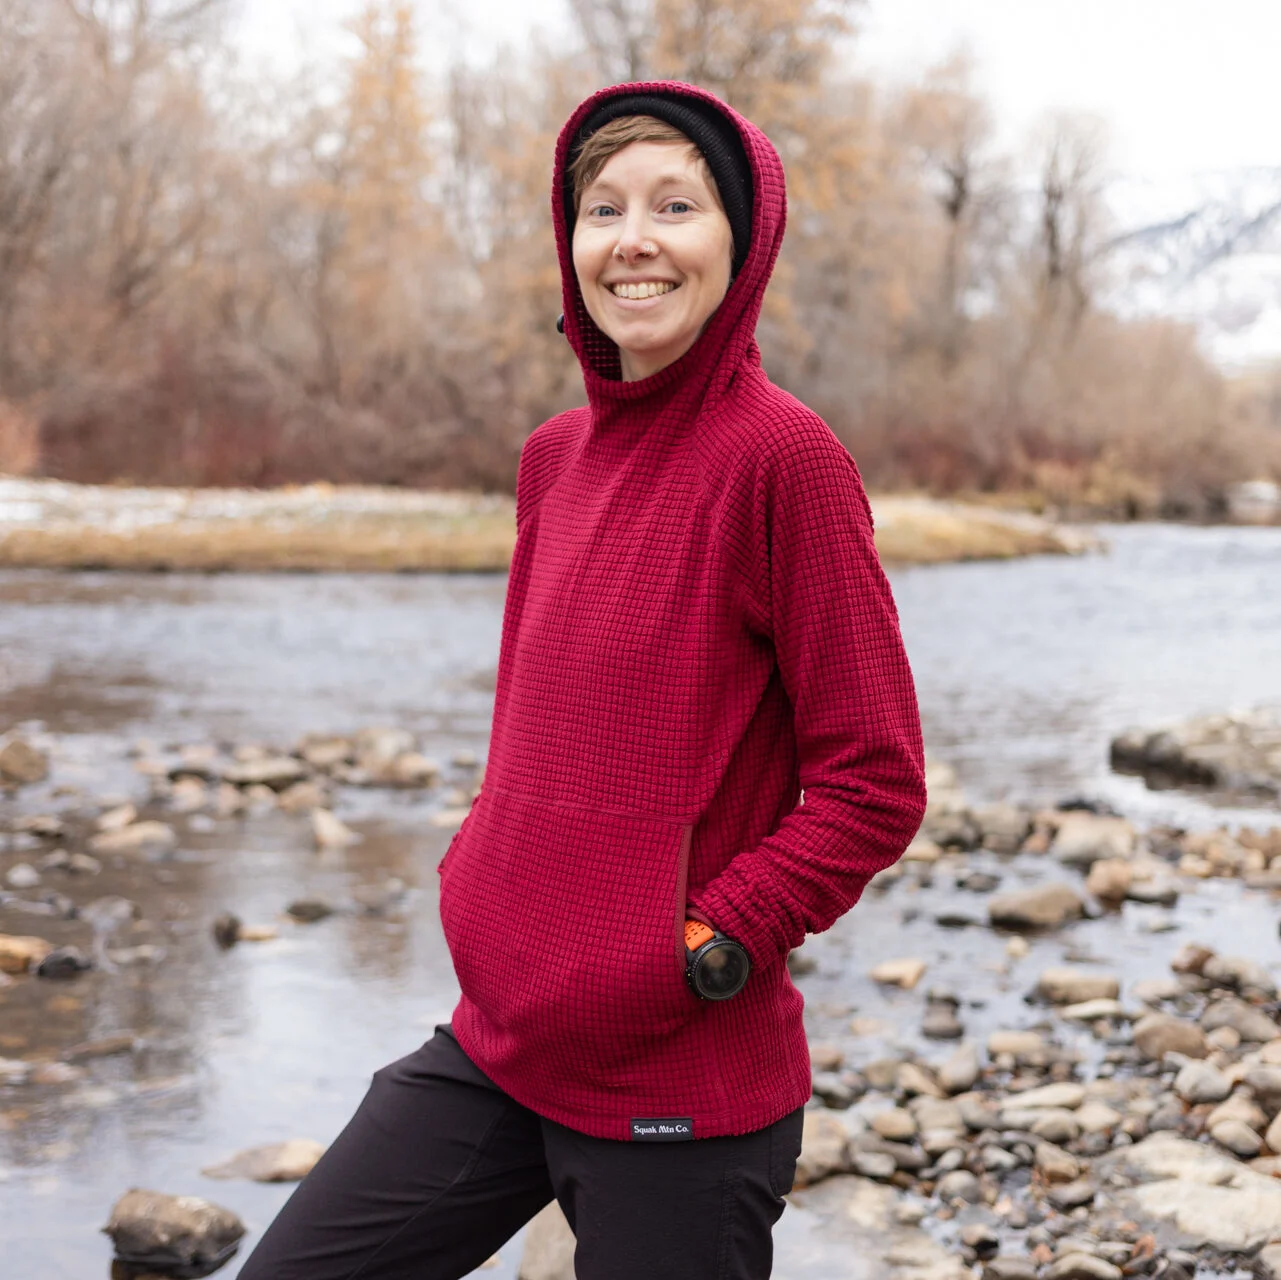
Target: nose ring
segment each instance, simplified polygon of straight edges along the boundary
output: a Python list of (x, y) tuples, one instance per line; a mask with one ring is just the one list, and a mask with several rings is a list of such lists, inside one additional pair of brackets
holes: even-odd
[[(645, 241), (638, 247), (637, 254), (642, 257), (652, 257), (656, 256), (658, 252), (658, 248), (653, 242)], [(612, 255), (620, 260), (625, 259), (626, 255), (621, 243), (616, 245)]]

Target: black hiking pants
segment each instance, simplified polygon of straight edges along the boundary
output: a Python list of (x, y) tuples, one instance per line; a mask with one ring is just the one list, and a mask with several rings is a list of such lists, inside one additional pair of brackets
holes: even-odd
[(782, 1213), (800, 1149), (801, 1110), (754, 1134), (679, 1142), (628, 1142), (591, 1138), (538, 1116), (498, 1089), (466, 1056), (446, 1026), (417, 1051), (379, 1071), (355, 1116), (284, 1207), (240, 1272), (240, 1280), (458, 1280), (479, 1266), (554, 1197), (577, 1235), (575, 1266), (577, 1280), (767, 1280), (772, 1266), (772, 1227)]

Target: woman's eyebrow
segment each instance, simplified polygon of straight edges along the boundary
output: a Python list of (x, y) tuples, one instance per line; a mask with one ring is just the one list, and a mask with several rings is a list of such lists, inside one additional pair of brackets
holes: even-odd
[[(697, 181), (696, 177), (687, 173), (667, 173), (659, 176), (655, 181), (654, 185), (658, 187), (679, 186), (687, 183), (691, 185)], [(584, 191), (584, 196), (590, 193), (599, 192), (619, 194), (620, 188), (608, 180), (596, 179)]]

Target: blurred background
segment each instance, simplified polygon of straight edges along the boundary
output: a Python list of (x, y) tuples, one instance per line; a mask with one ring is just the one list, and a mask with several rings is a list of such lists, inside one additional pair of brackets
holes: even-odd
[[(1173, 1093), (1173, 1072), (1135, 1050), (1130, 1022), (1154, 1007), (1198, 1038), (1212, 951), (1241, 1005), (1205, 1052), (1236, 1081), (1236, 1146), (1281, 1176), (1281, 1081), (1263, 1113), (1241, 1081), (1262, 1038), (1281, 1068), (1281, 172), (1281, 6), (1266, 0), (993, 0), (0, 0), (0, 1269), (14, 1280), (153, 1277), (117, 1263), (99, 1229), (130, 1186), (211, 1200), (237, 1215), (249, 1247), (360, 1100), (372, 1071), (415, 1047), (449, 1016), (458, 992), (438, 918), (436, 865), (484, 778), (521, 445), (540, 420), (583, 399), (577, 365), (554, 323), (561, 306), (548, 194), (553, 140), (572, 107), (600, 84), (652, 75), (705, 84), (769, 132), (789, 171), (790, 225), (758, 334), (770, 375), (823, 414), (864, 471), (917, 685), (930, 764), (931, 812), (914, 850), (798, 961), (821, 1125), (837, 1125), (838, 1176), (794, 1200), (778, 1232), (778, 1280), (968, 1280), (978, 1247), (1048, 1261), (1055, 1227), (1107, 1243), (1083, 1275), (1137, 1274), (1262, 1277), (1267, 1267), (1203, 1230), (1195, 1256), (1152, 1251), (1140, 1226), (1051, 1212), (1030, 1150), (957, 1145), (941, 1157), (982, 1176), (981, 1201), (953, 1217), (911, 1148), (850, 1165), (876, 1114), (940, 1079), (954, 1040), (988, 1103), (1040, 1083), (1085, 1084), (1118, 1109), (1068, 1143), (1076, 1171), (1164, 1126), (1208, 1138), (1206, 1114)], [(1036, 975), (1062, 965), (1109, 996), (1082, 1022), (1047, 1006)], [(1212, 1219), (1273, 1239), (1281, 1203), (1246, 1191)], [(495, 1280), (567, 1278), (518, 1237), (485, 1270)]]
[(165, 484), (272, 484), (316, 480), (510, 490), (519, 446), (533, 425), (580, 396), (576, 365), (552, 326), (560, 305), (546, 194), (552, 140), (572, 105), (600, 83), (661, 74), (706, 85), (765, 127), (788, 165), (792, 221), (760, 335), (771, 375), (826, 415), (876, 488), (1022, 495), (1028, 502), (1124, 515), (1222, 515), (1233, 483), (1281, 477), (1281, 189), (1274, 135), (1278, 90), (1265, 59), (1281, 38), (1281, 15), (1262, 0), (1224, 0), (1211, 22), (1199, 3), (789, 0), (491, 0), (478, 4), (252, 0), (7, 0), (0, 22), (0, 471)]

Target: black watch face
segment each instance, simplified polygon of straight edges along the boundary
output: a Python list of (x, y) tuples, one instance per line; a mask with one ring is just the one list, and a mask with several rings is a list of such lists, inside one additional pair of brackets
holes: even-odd
[(707, 999), (725, 999), (737, 993), (746, 982), (751, 966), (743, 947), (727, 941), (710, 945), (700, 957), (695, 975), (698, 991)]

